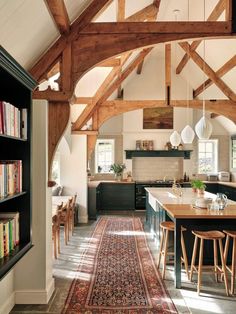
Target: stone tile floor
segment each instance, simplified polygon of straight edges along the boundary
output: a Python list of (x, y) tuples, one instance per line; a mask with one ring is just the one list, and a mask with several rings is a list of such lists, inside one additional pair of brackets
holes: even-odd
[[(48, 305), (15, 305), (10, 314), (60, 314), (62, 309), (72, 281), (76, 273), (78, 264), (85, 250), (91, 234), (96, 224), (95, 220), (85, 224), (81, 225), (75, 228), (75, 234), (70, 238), (69, 245), (65, 246), (62, 238), (61, 242), (62, 246), (59, 258), (53, 262), (53, 269), (55, 280), (55, 291)], [(196, 292), (196, 275), (194, 278), (194, 282), (190, 284), (183, 271), (182, 278), (183, 284), (181, 289), (175, 289), (173, 279), (174, 277), (173, 266), (168, 266), (165, 283), (170, 295), (178, 310), (182, 314), (190, 313), (195, 314), (236, 314), (236, 297), (226, 297), (223, 283), (215, 284), (214, 275), (208, 274), (203, 276), (202, 291), (199, 297)], [(146, 232), (148, 239), (149, 246), (156, 260), (158, 250), (156, 239), (148, 232)], [(143, 211), (134, 212), (130, 211), (112, 212), (113, 215), (132, 216), (140, 216), (144, 221), (145, 217)], [(112, 215), (108, 211), (105, 215)]]

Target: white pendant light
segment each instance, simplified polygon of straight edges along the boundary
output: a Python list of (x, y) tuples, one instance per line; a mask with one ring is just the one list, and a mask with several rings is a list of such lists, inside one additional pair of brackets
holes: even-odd
[(181, 138), (178, 132), (176, 131), (175, 131), (171, 134), (170, 138), (170, 142), (172, 146), (177, 147), (178, 147), (181, 142)]
[[(195, 126), (195, 131), (199, 139), (205, 140), (209, 139), (212, 133), (213, 128), (211, 123), (207, 117), (205, 115), (205, 49), (205, 39), (203, 42), (203, 58), (204, 62), (203, 67), (203, 82), (204, 80), (203, 87), (203, 114), (201, 118)], [(204, 21), (205, 19), (205, 0), (204, 1)]]
[[(187, 116), (187, 124), (184, 128), (181, 133), (181, 137), (184, 144), (192, 144), (193, 140), (195, 136), (194, 130), (192, 128), (189, 124), (189, 72), (188, 70), (187, 85), (187, 108), (186, 112)], [(189, 0), (188, 2), (188, 22), (189, 20)], [(189, 44), (188, 46), (188, 52), (189, 50)]]
[(191, 126), (187, 125), (186, 125), (182, 131), (181, 133), (181, 137), (184, 144), (190, 144), (192, 143), (195, 136), (195, 134)]
[(205, 115), (202, 116), (202, 117), (195, 126), (195, 130), (197, 135), (199, 139), (209, 139), (212, 133), (212, 125)]

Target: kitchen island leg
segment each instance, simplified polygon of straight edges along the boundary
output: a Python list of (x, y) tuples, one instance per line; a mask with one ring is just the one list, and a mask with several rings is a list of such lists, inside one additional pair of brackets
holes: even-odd
[(176, 219), (174, 220), (175, 224), (174, 243), (174, 247), (175, 257), (174, 262), (175, 280), (175, 287), (177, 288), (181, 288), (181, 248), (181, 221), (180, 221)]

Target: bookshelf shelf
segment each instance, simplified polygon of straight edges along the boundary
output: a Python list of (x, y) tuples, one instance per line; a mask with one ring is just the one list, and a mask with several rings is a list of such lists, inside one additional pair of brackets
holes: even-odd
[(0, 203), (2, 203), (10, 200), (21, 196), (26, 194), (28, 192), (24, 191), (22, 192), (11, 195), (9, 195), (5, 197), (0, 198)]
[(9, 255), (5, 257), (0, 259), (0, 278), (1, 278), (18, 262), (20, 258), (21, 258), (34, 246), (30, 243), (23, 243), (21, 244), (16, 246), (14, 250), (10, 252), (10, 254)]
[[(9, 255), (5, 250), (6, 244), (3, 244), (4, 250), (4, 255), (0, 260), (0, 281), (12, 268), (32, 247), (31, 230), (31, 133), (31, 113), (32, 91), (37, 84), (21, 66), (0, 46), (0, 101), (8, 103), (13, 107), (14, 116), (10, 110), (10, 116), (15, 118), (12, 120), (6, 120), (9, 113), (8, 108), (2, 107), (6, 105), (1, 102), (0, 111), (0, 122), (1, 132), (6, 134), (0, 134), (0, 164), (4, 165), (15, 164), (11, 161), (19, 161), (18, 168), (13, 166), (4, 166), (0, 167), (0, 178), (5, 178), (0, 181), (2, 187), (1, 194), (8, 193), (12, 193), (20, 187), (23, 192), (13, 194), (0, 198), (0, 225), (4, 226), (4, 221), (7, 221), (2, 230), (4, 235), (6, 235), (5, 230), (9, 230), (9, 243), (8, 247)], [(20, 134), (19, 130), (25, 125), (23, 138), (17, 136), (13, 136), (8, 134)], [(21, 120), (22, 114), (24, 111), (24, 120)], [(12, 218), (17, 212), (17, 219)], [(20, 228), (14, 229), (16, 224)]]
[(3, 138), (15, 140), (26, 142), (28, 140), (26, 139), (25, 139), (13, 136), (2, 134), (0, 134), (0, 138)]

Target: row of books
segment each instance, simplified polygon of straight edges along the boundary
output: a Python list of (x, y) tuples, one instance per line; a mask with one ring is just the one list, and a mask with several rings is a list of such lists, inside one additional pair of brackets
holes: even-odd
[(15, 249), (15, 248), (19, 243), (19, 212), (0, 212), (0, 258), (2, 258), (8, 255), (11, 251)]
[(19, 109), (11, 104), (7, 102), (3, 101), (0, 101), (0, 134), (2, 134), (19, 138), (26, 139), (27, 139), (27, 109), (23, 108), (24, 109)]
[(5, 196), (11, 195), (22, 192), (22, 161), (20, 160), (12, 160), (14, 161), (7, 160), (9, 161), (0, 161), (0, 197), (7, 197)]

